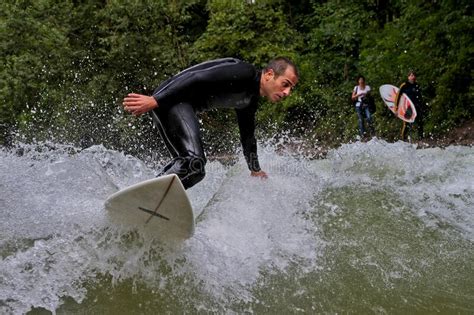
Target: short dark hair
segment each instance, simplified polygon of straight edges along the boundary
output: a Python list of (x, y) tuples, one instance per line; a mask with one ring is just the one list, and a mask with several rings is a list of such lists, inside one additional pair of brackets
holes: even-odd
[(296, 66), (289, 58), (283, 57), (278, 57), (273, 59), (268, 63), (268, 64), (264, 70), (266, 72), (270, 70), (271, 68), (277, 77), (278, 76), (283, 75), (288, 67), (288, 66), (292, 67), (297, 78), (299, 78), (299, 72)]

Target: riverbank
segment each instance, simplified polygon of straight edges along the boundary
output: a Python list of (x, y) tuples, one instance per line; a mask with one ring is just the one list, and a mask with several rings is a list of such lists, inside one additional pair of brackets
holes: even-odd
[[(451, 145), (474, 146), (474, 119), (471, 119), (443, 135), (436, 137), (428, 137), (420, 141), (413, 142), (417, 147), (417, 149), (423, 149), (437, 147), (444, 148)], [(310, 159), (317, 159), (326, 158), (327, 154), (330, 150), (339, 148), (343, 143), (325, 143), (323, 140), (316, 143), (312, 143), (302, 140), (304, 141), (286, 142), (279, 145), (278, 150), (280, 152), (290, 153), (292, 155), (301, 155)], [(371, 140), (365, 138), (364, 142)]]
[[(444, 148), (451, 145), (474, 146), (474, 119), (471, 119), (443, 135), (436, 137), (427, 138), (420, 141), (413, 142), (417, 147), (417, 149), (423, 149), (437, 147)], [(326, 158), (329, 151), (340, 147), (343, 143), (326, 143), (323, 141), (319, 141), (316, 143), (305, 140), (293, 140), (284, 141), (275, 145), (276, 151), (283, 154), (287, 154), (295, 156), (301, 156), (310, 159), (322, 159)], [(211, 161), (216, 160), (224, 164), (234, 164), (239, 158), (234, 154), (222, 154), (214, 155), (210, 154), (207, 158)], [(363, 141), (368, 141), (371, 139), (367, 139)]]
[(444, 147), (452, 145), (474, 146), (474, 119), (472, 119), (455, 128), (444, 135), (436, 139), (428, 139), (424, 140), (420, 143), (422, 146), (435, 147)]

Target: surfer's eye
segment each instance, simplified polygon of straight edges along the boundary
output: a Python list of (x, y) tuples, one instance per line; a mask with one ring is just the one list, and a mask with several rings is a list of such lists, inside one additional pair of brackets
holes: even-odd
[(283, 87), (285, 88), (290, 87), (291, 89), (292, 85), (290, 83), (285, 81), (284, 83), (283, 81)]

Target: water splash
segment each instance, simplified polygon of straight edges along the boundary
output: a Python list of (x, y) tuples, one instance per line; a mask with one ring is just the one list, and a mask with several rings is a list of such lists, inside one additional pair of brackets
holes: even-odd
[[(472, 245), (474, 220), (472, 175), (474, 171), (472, 148), (460, 147), (420, 150), (406, 143), (389, 144), (383, 141), (373, 140), (367, 143), (349, 144), (330, 152), (326, 160), (310, 160), (286, 153), (272, 144), (260, 146), (261, 165), (270, 177), (267, 181), (251, 178), (242, 158), (233, 167), (210, 161), (205, 180), (188, 191), (193, 207), (200, 216), (194, 237), (180, 244), (161, 243), (145, 233), (111, 225), (103, 208), (104, 198), (118, 189), (154, 176), (157, 168), (131, 156), (99, 146), (81, 150), (73, 147), (48, 144), (33, 146), (19, 145), (15, 150), (0, 150), (1, 196), (0, 241), (0, 310), (4, 313), (24, 313), (33, 308), (60, 312), (65, 309), (126, 310), (132, 312), (233, 311), (237, 312), (306, 311), (390, 311), (392, 306), (404, 302), (408, 310), (429, 308), (433, 303), (430, 297), (450, 291), (466, 294), (445, 296), (454, 310), (460, 310), (474, 301), (468, 297), (473, 283), (469, 280), (474, 252)], [(346, 300), (339, 300), (329, 293), (338, 291)], [(449, 276), (448, 268), (455, 269), (459, 276)], [(435, 308), (447, 310), (448, 306), (435, 303)], [(433, 285), (419, 286), (431, 279)]]

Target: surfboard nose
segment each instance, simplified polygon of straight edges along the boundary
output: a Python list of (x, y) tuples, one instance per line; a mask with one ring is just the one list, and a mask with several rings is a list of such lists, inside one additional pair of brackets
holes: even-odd
[(105, 203), (105, 207), (109, 212), (110, 216), (114, 223), (128, 225), (143, 229), (147, 229), (159, 236), (163, 236), (167, 238), (188, 238), (193, 235), (195, 222), (193, 209), (185, 190), (177, 175), (171, 174), (138, 183), (125, 188), (115, 193), (108, 198)]

